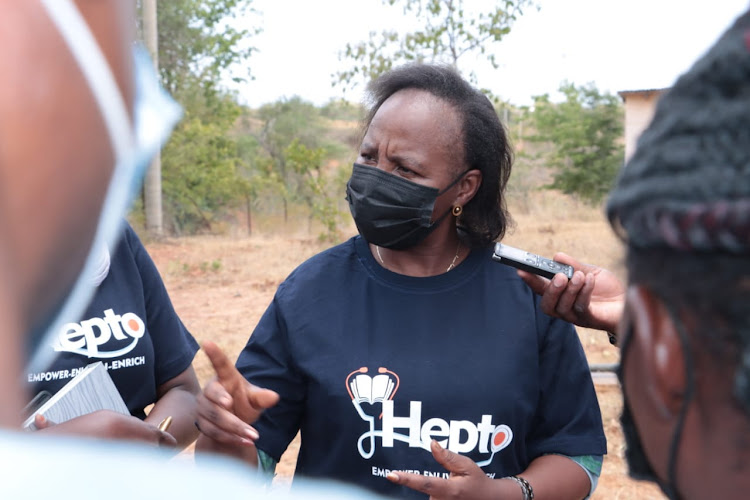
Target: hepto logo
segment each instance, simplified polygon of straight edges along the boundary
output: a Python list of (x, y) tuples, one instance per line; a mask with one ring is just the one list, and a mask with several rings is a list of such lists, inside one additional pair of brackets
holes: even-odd
[[(134, 313), (130, 312), (120, 315), (114, 313), (113, 309), (106, 309), (103, 318), (93, 318), (76, 323), (67, 323), (61, 329), (54, 347), (55, 351), (70, 352), (85, 355), (91, 358), (105, 359), (119, 357), (133, 350), (140, 339), (145, 333), (145, 325), (142, 319)], [(109, 342), (113, 338), (117, 341), (108, 346), (106, 352), (99, 348)]]
[[(381, 446), (385, 448), (394, 447), (396, 441), (407, 443), (409, 447), (418, 447), (430, 452), (430, 443), (433, 438), (443, 447), (457, 453), (468, 453), (476, 450), (480, 453), (491, 454), (487, 459), (476, 463), (480, 466), (485, 466), (492, 462), (494, 454), (505, 448), (513, 441), (513, 431), (506, 425), (495, 425), (492, 421), (492, 415), (482, 415), (476, 422), (468, 420), (446, 420), (436, 417), (425, 419), (422, 413), (422, 401), (411, 401), (408, 414), (402, 415), (395, 415), (393, 399), (399, 387), (400, 380), (397, 374), (383, 367), (379, 368), (376, 376), (370, 376), (365, 366), (349, 374), (346, 380), (347, 389), (357, 412), (362, 419), (369, 424), (369, 430), (360, 436), (357, 443), (359, 454), (367, 460), (373, 456), (376, 444), (375, 437), (381, 437)], [(376, 420), (381, 422), (377, 430)], [(371, 412), (366, 412), (363, 403)]]

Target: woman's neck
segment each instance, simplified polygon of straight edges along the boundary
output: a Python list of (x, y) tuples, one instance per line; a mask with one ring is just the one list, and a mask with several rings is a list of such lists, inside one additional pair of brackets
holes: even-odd
[(470, 252), (469, 248), (462, 244), (454, 231), (452, 238), (430, 238), (417, 246), (404, 250), (393, 250), (370, 244), (370, 249), (377, 262), (383, 267), (395, 273), (415, 277), (427, 277), (439, 275), (450, 271), (460, 264)]

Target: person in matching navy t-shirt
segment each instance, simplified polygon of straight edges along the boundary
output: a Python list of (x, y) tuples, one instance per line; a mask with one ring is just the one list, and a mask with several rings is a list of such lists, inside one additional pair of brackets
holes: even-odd
[[(98, 284), (95, 294), (82, 320), (65, 324), (53, 345), (41, 347), (56, 350), (54, 363), (42, 372), (26, 374), (34, 393), (45, 390), (54, 394), (88, 364), (100, 361), (105, 365), (132, 416), (126, 416), (110, 411), (100, 411), (57, 425), (43, 420), (38, 423), (45, 431), (150, 441), (154, 439), (154, 427), (170, 415), (173, 419), (168, 433), (160, 438), (161, 444), (188, 446), (198, 435), (195, 425), (196, 395), (200, 393), (200, 386), (191, 363), (199, 347), (175, 311), (157, 269), (132, 227), (124, 223), (123, 234), (114, 250), (101, 249), (101, 258), (95, 279)], [(144, 409), (153, 404), (148, 416)]]
[(511, 152), (505, 132), (490, 101), (449, 68), (420, 64), (402, 67), (382, 76), (370, 87), (374, 103), (346, 194), (359, 235), (302, 263), (281, 285), (234, 367), (213, 343), (203, 345), (218, 374), (199, 397), (199, 452), (224, 452), (270, 471), (299, 431), (302, 435), (296, 470), (301, 475), (350, 482), (392, 497), (531, 498), (581, 499), (593, 492), (607, 447), (600, 412), (585, 355), (573, 325), (542, 313), (538, 296), (509, 268), (491, 260), (493, 242), (502, 238), (509, 221), (503, 194), (511, 169)]

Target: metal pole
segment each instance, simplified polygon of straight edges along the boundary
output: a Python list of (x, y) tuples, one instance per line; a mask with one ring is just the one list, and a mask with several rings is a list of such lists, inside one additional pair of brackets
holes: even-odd
[(616, 363), (595, 363), (589, 365), (590, 370), (593, 382), (597, 385), (614, 385), (618, 384), (618, 380), (615, 374), (619, 365)]

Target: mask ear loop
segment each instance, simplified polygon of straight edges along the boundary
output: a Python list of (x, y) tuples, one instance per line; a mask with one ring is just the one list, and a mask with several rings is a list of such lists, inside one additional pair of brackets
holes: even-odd
[[(467, 169), (456, 177), (448, 186), (441, 190), (437, 193), (436, 198), (444, 194), (462, 180), (465, 175), (472, 169)], [(431, 223), (431, 226), (436, 226), (440, 224), (447, 216), (453, 212), (453, 207), (452, 207), (437, 219)]]
[(686, 375), (686, 387), (676, 426), (673, 433), (668, 456), (668, 484), (666, 485), (665, 492), (671, 499), (676, 499), (680, 498), (676, 487), (677, 483), (676, 477), (677, 455), (681, 443), (681, 439), (688, 408), (693, 399), (695, 390), (694, 369), (693, 358), (688, 334), (683, 322), (680, 318), (678, 313), (673, 306), (666, 306), (674, 324), (680, 340), (684, 353), (684, 367)]
[(463, 178), (471, 169), (467, 169), (456, 177), (449, 185), (442, 190), (439, 191), (436, 196), (439, 196), (445, 193), (463, 179)]
[[(458, 183), (471, 169), (467, 169), (467, 170), (463, 172), (446, 187), (435, 195), (435, 199), (445, 193)], [(452, 213), (452, 208), (449, 209), (435, 220), (431, 222), (430, 227), (435, 227), (439, 226), (442, 222), (448, 215)]]

